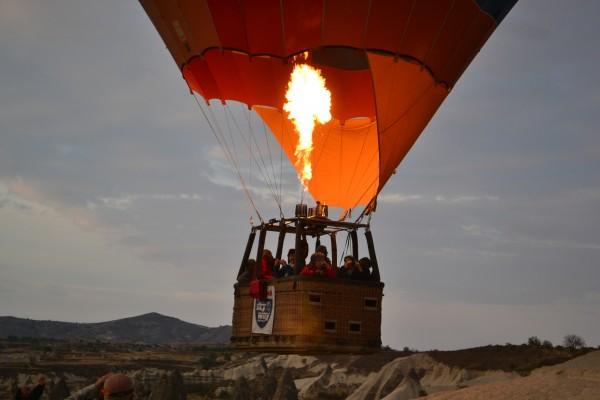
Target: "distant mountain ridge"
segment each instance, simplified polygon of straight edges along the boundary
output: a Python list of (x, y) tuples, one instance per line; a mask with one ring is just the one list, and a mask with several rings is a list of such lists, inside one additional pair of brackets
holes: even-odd
[(104, 322), (94, 323), (78, 323), (27, 319), (8, 316), (0, 317), (0, 336), (5, 338), (9, 336), (69, 340), (101, 341), (105, 342), (124, 343), (157, 344), (191, 343), (214, 344), (224, 344), (229, 343), (231, 334), (231, 326), (227, 325), (213, 328), (191, 323), (172, 317), (153, 312), (137, 316)]

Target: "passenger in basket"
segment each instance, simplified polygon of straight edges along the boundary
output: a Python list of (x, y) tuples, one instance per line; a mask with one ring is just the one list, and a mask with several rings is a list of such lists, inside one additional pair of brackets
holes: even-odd
[(305, 262), (308, 255), (308, 243), (305, 237), (300, 240), (299, 246), (296, 250), (294, 256), (294, 274), (299, 275), (306, 264)]
[(273, 279), (274, 267), (274, 258), (271, 251), (265, 248), (263, 251), (261, 263), (261, 279), (265, 279), (269, 280)]
[(256, 261), (253, 259), (249, 259), (246, 264), (244, 272), (238, 276), (237, 281), (240, 284), (247, 284), (254, 279), (255, 279), (256, 273)]
[(317, 254), (313, 254), (310, 258), (310, 262), (304, 266), (304, 267), (300, 273), (301, 276), (315, 276), (316, 274), (317, 266), (316, 268), (317, 258), (318, 258)]
[(316, 253), (311, 256), (310, 263), (305, 266), (302, 271), (300, 275), (307, 276), (319, 276), (329, 278), (335, 278), (336, 272), (334, 268), (327, 261), (325, 256), (321, 253)]
[(325, 245), (318, 245), (316, 249), (316, 253), (320, 253), (324, 255), (327, 262), (331, 265), (332, 263), (330, 259), (328, 257), (328, 251)]
[(280, 259), (275, 261), (276, 274), (277, 278), (283, 278), (295, 275), (294, 274), (295, 258), (295, 249), (291, 248), (288, 252), (287, 261)]
[(19, 387), (15, 396), (15, 400), (37, 400), (41, 398), (44, 392), (46, 381), (45, 377), (41, 376), (38, 380), (38, 385), (34, 387), (31, 391), (27, 386)]
[(372, 280), (372, 275), (370, 270), (371, 266), (371, 262), (369, 258), (365, 257), (364, 257), (360, 259), (358, 265), (357, 263), (358, 268), (357, 272), (353, 275), (352, 279), (362, 280), (364, 281), (368, 281)]
[(343, 266), (339, 269), (337, 273), (337, 277), (341, 279), (352, 279), (353, 274), (357, 272), (356, 262), (352, 255), (346, 255), (344, 258), (344, 262)]
[(323, 272), (323, 276), (327, 278), (332, 278), (330, 279), (336, 278), (337, 274), (337, 269), (333, 267), (331, 263), (328, 258), (325, 258), (321, 264), (321, 265)]

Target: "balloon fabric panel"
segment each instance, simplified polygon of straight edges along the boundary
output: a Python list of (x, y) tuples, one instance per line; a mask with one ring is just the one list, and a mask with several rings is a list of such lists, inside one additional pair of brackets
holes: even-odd
[[(396, 1), (374, 0), (140, 0), (182, 72), (190, 89), (207, 99), (232, 100), (242, 102), (255, 109), (272, 131), (292, 163), (296, 165), (293, 137), (298, 137), (282, 110), (288, 81), (295, 62), (307, 62), (320, 69), (331, 94), (333, 120), (314, 131), (313, 178), (308, 187), (316, 200), (346, 208), (370, 202), (379, 192), (413, 145), (448, 93), (500, 21), (515, 4), (516, 0), (412, 0)], [(297, 56), (309, 50), (308, 61)], [(361, 170), (359, 174), (353, 172), (356, 164)]]

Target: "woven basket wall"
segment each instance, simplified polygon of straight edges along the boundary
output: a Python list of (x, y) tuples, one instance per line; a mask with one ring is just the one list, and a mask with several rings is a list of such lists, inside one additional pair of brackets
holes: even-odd
[(275, 292), (275, 310), (273, 331), (272, 335), (251, 334), (253, 301), (248, 292), (248, 286), (236, 286), (233, 319), (232, 342), (233, 346), (244, 347), (255, 345), (267, 346), (275, 350), (279, 347), (300, 350), (304, 347), (326, 347), (379, 348), (381, 341), (381, 308), (383, 284), (376, 282), (362, 282), (333, 279), (325, 279), (301, 277), (295, 277), (273, 281)]

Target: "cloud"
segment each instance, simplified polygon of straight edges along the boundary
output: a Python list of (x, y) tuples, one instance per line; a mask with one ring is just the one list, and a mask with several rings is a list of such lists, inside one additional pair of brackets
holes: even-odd
[(482, 250), (471, 247), (465, 248), (459, 248), (441, 247), (443, 248), (427, 250), (422, 254), (430, 256), (438, 256), (460, 258), (466, 258), (477, 257), (484, 258), (507, 257), (515, 257), (518, 255), (516, 253), (506, 252), (487, 250)]
[[(596, 293), (584, 293), (576, 298), (564, 298), (544, 304), (529, 305), (517, 304), (476, 304), (460, 301), (425, 299), (406, 292), (399, 291), (386, 294), (383, 304), (385, 310), (393, 306), (395, 319), (383, 318), (383, 342), (397, 348), (407, 346), (425, 350), (434, 348), (457, 349), (482, 345), (511, 343), (518, 344), (526, 342), (527, 338), (533, 335), (550, 340), (555, 344), (559, 344), (563, 336), (574, 329), (584, 338), (598, 338), (600, 334), (600, 326), (596, 322), (600, 317), (600, 296)], [(451, 334), (458, 332), (462, 334)]]
[(522, 237), (520, 238), (516, 238), (515, 242), (525, 243), (531, 246), (543, 247), (558, 248), (580, 249), (591, 250), (597, 251), (600, 250), (600, 244), (591, 242), (579, 242), (567, 240), (538, 239), (530, 237)]
[(11, 208), (19, 211), (37, 213), (45, 213), (53, 211), (50, 207), (39, 203), (35, 201), (31, 201), (19, 195), (20, 190), (18, 189), (24, 187), (21, 181), (17, 181), (12, 184), (0, 181), (0, 209), (5, 208)]
[(181, 193), (177, 194), (128, 194), (118, 197), (102, 197), (96, 202), (88, 201), (87, 208), (91, 210), (95, 210), (99, 208), (105, 208), (123, 211), (128, 209), (133, 206), (135, 202), (143, 200), (160, 201), (169, 201), (173, 200), (178, 201), (201, 201), (207, 198), (206, 197), (196, 193)]
[(492, 240), (499, 240), (502, 234), (498, 229), (489, 227), (482, 227), (478, 225), (462, 225), (460, 228), (465, 232), (471, 235), (486, 238)]
[(592, 242), (581, 242), (570, 240), (565, 240), (538, 238), (532, 235), (521, 234), (517, 233), (508, 235), (504, 235), (500, 230), (490, 227), (484, 227), (477, 225), (462, 225), (461, 230), (472, 236), (483, 238), (493, 242), (503, 243), (517, 245), (523, 245), (531, 247), (569, 248), (573, 249), (600, 250), (600, 244)]
[(424, 198), (420, 195), (407, 195), (396, 193), (389, 193), (391, 194), (386, 194), (378, 196), (378, 201), (381, 203), (388, 203), (395, 204), (404, 203), (417, 202), (422, 200)]
[(300, 185), (297, 179), (295, 171), (288, 163), (279, 170), (280, 166), (269, 165), (259, 166), (259, 161), (245, 158), (241, 155), (237, 157), (237, 169), (229, 163), (223, 151), (217, 146), (211, 146), (204, 157), (208, 160), (210, 169), (204, 173), (210, 182), (216, 185), (242, 192), (246, 190), (263, 202), (275, 202), (280, 199), (283, 205), (292, 205), (299, 202), (300, 194)]
[(427, 195), (413, 194), (391, 193), (379, 195), (378, 200), (380, 203), (399, 204), (431, 204), (454, 205), (460, 205), (478, 202), (491, 202), (499, 200), (497, 196), (489, 195), (457, 195), (453, 196), (443, 195)]

